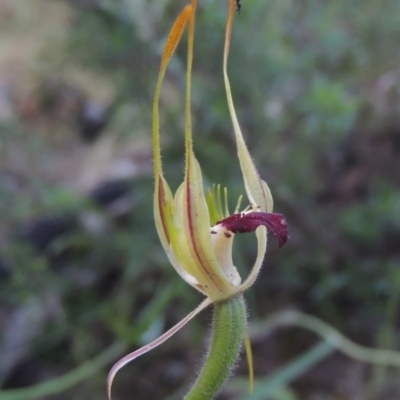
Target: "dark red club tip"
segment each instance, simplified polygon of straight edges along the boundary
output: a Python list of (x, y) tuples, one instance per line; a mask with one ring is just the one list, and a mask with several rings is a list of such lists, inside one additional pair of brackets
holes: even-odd
[(234, 214), (216, 223), (221, 225), (225, 228), (233, 233), (242, 233), (253, 232), (260, 226), (265, 226), (269, 232), (271, 232), (278, 240), (279, 247), (282, 247), (288, 241), (288, 228), (287, 223), (283, 215), (278, 213), (254, 212), (250, 212), (248, 213), (244, 213)]

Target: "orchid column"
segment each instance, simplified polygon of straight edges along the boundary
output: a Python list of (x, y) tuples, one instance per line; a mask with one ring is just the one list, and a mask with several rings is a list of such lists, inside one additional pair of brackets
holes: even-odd
[[(232, 27), (237, 4), (236, 0), (230, 0), (223, 58), (223, 71), (228, 107), (230, 112), (245, 189), (249, 203), (240, 213), (240, 199), (234, 213), (230, 214), (227, 205), (227, 190), (225, 190), (225, 202), (223, 207), (219, 185), (204, 195), (201, 169), (193, 150), (191, 115), (191, 85), (196, 6), (198, 0), (192, 0), (178, 16), (169, 34), (162, 58), (153, 106), (153, 149), (155, 182), (154, 205), (155, 223), (160, 240), (171, 264), (185, 281), (206, 296), (204, 301), (178, 324), (153, 342), (128, 355), (116, 363), (109, 373), (108, 382), (108, 394), (111, 399), (111, 385), (117, 371), (129, 362), (159, 345), (170, 337), (198, 313), (210, 304), (214, 304), (214, 318), (212, 338), (207, 358), (196, 382), (184, 399), (199, 400), (212, 399), (228, 377), (238, 357), (244, 339), (251, 371), (251, 353), (249, 341), (246, 334), (246, 314), (243, 292), (253, 284), (261, 267), (266, 251), (268, 231), (276, 236), (281, 247), (286, 242), (288, 233), (286, 221), (281, 214), (272, 213), (273, 203), (271, 194), (267, 185), (260, 177), (246, 146), (236, 115), (227, 72), (227, 64)], [(188, 51), (186, 85), (185, 131), (185, 150), (186, 156), (184, 180), (174, 195), (164, 177), (162, 168), (159, 129), (159, 101), (162, 85), (168, 64), (184, 32), (188, 26)], [(232, 250), (235, 234), (255, 231), (258, 247), (256, 260), (248, 276), (243, 282), (232, 260)]]

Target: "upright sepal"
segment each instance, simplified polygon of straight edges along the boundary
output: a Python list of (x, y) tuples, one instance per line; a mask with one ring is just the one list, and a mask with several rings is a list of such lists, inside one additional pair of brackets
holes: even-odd
[(223, 71), (228, 105), (234, 129), (239, 161), (243, 176), (246, 192), (250, 202), (253, 208), (265, 212), (272, 212), (273, 208), (273, 199), (268, 185), (261, 179), (247, 148), (239, 124), (234, 106), (227, 69), (227, 63), (229, 52), (232, 28), (236, 8), (236, 4), (235, 0), (230, 0), (228, 18), (226, 30), (225, 41), (223, 65)]

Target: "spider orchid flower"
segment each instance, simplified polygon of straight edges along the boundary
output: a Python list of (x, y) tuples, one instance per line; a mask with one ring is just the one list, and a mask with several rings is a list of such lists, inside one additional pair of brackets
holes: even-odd
[[(240, 198), (234, 214), (229, 215), (227, 204), (227, 190), (224, 191), (224, 208), (220, 188), (215, 186), (205, 194), (203, 188), (202, 172), (193, 150), (191, 118), (191, 82), (195, 18), (197, 0), (192, 0), (190, 5), (186, 6), (177, 18), (168, 37), (162, 57), (160, 72), (157, 84), (153, 106), (153, 149), (155, 182), (154, 203), (155, 224), (161, 242), (170, 262), (179, 274), (186, 282), (205, 295), (205, 300), (193, 311), (175, 326), (151, 343), (126, 356), (116, 363), (109, 373), (107, 386), (110, 398), (111, 385), (117, 371), (131, 361), (162, 343), (174, 334), (199, 312), (212, 303), (219, 304), (238, 296), (253, 284), (261, 267), (266, 251), (268, 231), (276, 236), (280, 247), (287, 241), (288, 233), (286, 221), (281, 214), (272, 213), (273, 201), (268, 185), (261, 179), (245, 144), (235, 111), (227, 71), (227, 62), (233, 22), (237, 1), (230, 0), (223, 60), (223, 73), (228, 105), (233, 125), (239, 161), (242, 173), (249, 206), (240, 212)], [(186, 86), (185, 132), (185, 150), (186, 154), (184, 179), (174, 196), (163, 174), (161, 158), (159, 126), (159, 101), (162, 83), (170, 60), (181, 38), (186, 26), (188, 26), (188, 52)], [(248, 277), (243, 281), (233, 263), (232, 256), (232, 248), (235, 234), (255, 231), (258, 244), (257, 257)]]

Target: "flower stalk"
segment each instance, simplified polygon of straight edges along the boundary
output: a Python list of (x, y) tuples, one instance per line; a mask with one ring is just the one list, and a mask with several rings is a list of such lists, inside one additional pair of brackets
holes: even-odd
[(204, 365), (195, 383), (189, 392), (184, 398), (186, 400), (197, 400), (212, 399), (217, 394), (224, 383), (229, 377), (238, 359), (244, 338), (246, 323), (246, 309), (243, 294), (224, 301), (216, 302), (214, 306), (214, 314), (212, 330), (212, 337)]

